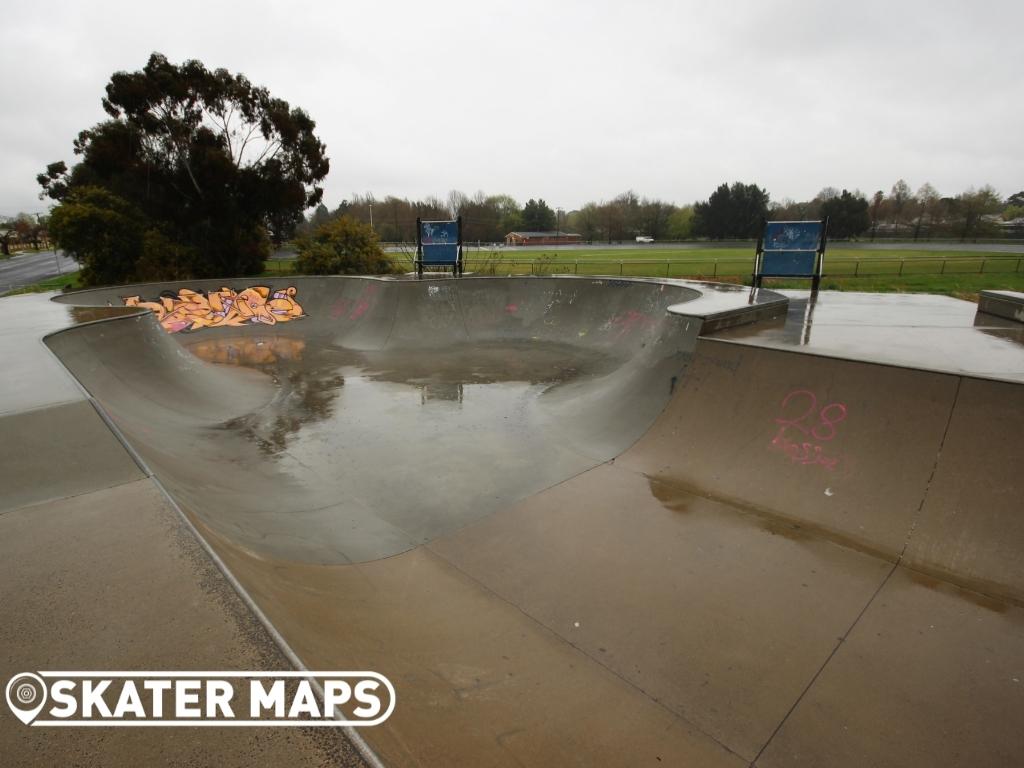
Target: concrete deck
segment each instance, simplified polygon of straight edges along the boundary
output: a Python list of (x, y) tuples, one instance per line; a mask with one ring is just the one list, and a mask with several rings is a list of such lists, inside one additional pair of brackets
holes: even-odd
[[(255, 621), (221, 600), (188, 593), (203, 559), (166, 556), (198, 545), (153, 492), (151, 470), (307, 667), (377, 669), (396, 685), (399, 706), (387, 723), (363, 733), (386, 765), (812, 765), (857, 766), (1016, 765), (1024, 746), (1024, 518), (1020, 516), (1019, 436), (1024, 428), (1024, 348), (1008, 324), (974, 325), (974, 304), (924, 297), (819, 294), (815, 304), (790, 293), (789, 311), (775, 294), (673, 281), (539, 278), (411, 282), (293, 279), (308, 317), (269, 328), (214, 329), (168, 337), (150, 315), (81, 325), (45, 341), (93, 398), (68, 405), (59, 386), (51, 397), (18, 399), (17, 434), (31, 434), (37, 414), (82, 433), (108, 417), (129, 442), (96, 451), (108, 465), (90, 492), (84, 471), (49, 488), (44, 463), (28, 464), (0, 516), (6, 571), (25, 573), (8, 588), (20, 622), (11, 632), (48, 638), (42, 658), (25, 642), (10, 669), (39, 668), (82, 644), (100, 620), (110, 641), (86, 645), (80, 663), (104, 668), (146, 653), (146, 664), (193, 669), (219, 661), (240, 668), (281, 663), (226, 634), (188, 635), (212, 622)], [(150, 762), (184, 760), (183, 745), (151, 744), (139, 733), (88, 747), (114, 762), (137, 753)], [(60, 297), (75, 304), (118, 304), (122, 289)], [(331, 750), (306, 740), (288, 762), (316, 765)], [(113, 597), (119, 606), (140, 606), (120, 641)], [(208, 761), (207, 748), (250, 755), (245, 744), (190, 746)], [(24, 740), (24, 728), (4, 716), (0, 739)], [(179, 598), (203, 609), (186, 627)], [(72, 615), (65, 632), (53, 633), (51, 613)], [(145, 583), (133, 570), (150, 561), (159, 575)], [(61, 450), (43, 436), (29, 453)], [(40, 589), (75, 602), (37, 602)], [(51, 755), (67, 756), (73, 745), (53, 740)], [(174, 596), (160, 612), (150, 606), (164, 590)], [(77, 570), (70, 580), (38, 562)], [(103, 571), (93, 564), (103, 558), (127, 565)], [(82, 605), (91, 607), (92, 625), (77, 621)]]
[(844, 292), (821, 292), (813, 297), (809, 291), (778, 291), (791, 299), (785, 319), (715, 333), (717, 339), (739, 341), (746, 344), (846, 359), (1013, 381), (1024, 381), (1024, 324), (995, 315), (978, 313), (978, 305), (949, 297), (920, 294), (879, 294)]

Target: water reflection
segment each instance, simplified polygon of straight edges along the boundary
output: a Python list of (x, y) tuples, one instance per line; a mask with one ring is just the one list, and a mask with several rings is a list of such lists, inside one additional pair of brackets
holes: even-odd
[(238, 432), (257, 445), (264, 454), (273, 455), (287, 449), (290, 439), (307, 424), (329, 418), (345, 380), (332, 361), (322, 361), (318, 364), (309, 364), (305, 340), (286, 336), (217, 336), (186, 343), (186, 347), (199, 358), (210, 363), (247, 367), (271, 375), (278, 387), (278, 392), (269, 407), (223, 423), (222, 428)]
[[(207, 363), (245, 367), (271, 375), (279, 390), (267, 407), (224, 423), (221, 428), (237, 432), (259, 447), (265, 455), (277, 455), (293, 447), (300, 434), (315, 424), (332, 421), (353, 432), (353, 421), (363, 426), (379, 418), (366, 408), (394, 414), (434, 404), (455, 404), (460, 412), (469, 398), (481, 406), (497, 396), (502, 403), (515, 401), (528, 389), (538, 388), (537, 395), (584, 376), (599, 376), (614, 370), (618, 361), (602, 353), (550, 342), (520, 342), (425, 349), (403, 348), (367, 352), (320, 345), (302, 338), (272, 335), (220, 335), (183, 339), (185, 348)], [(346, 383), (362, 392), (345, 395)], [(369, 398), (368, 389), (376, 391), (376, 398)]]
[(800, 335), (797, 344), (803, 346), (809, 345), (811, 340), (811, 331), (813, 323), (813, 317), (818, 298), (818, 293), (815, 289), (804, 301), (802, 315), (800, 319)]
[(138, 313), (139, 309), (120, 307), (105, 307), (99, 306), (95, 307), (83, 306), (66, 306), (70, 319), (73, 324), (80, 324), (132, 314)]
[(187, 345), (188, 350), (204, 361), (211, 363), (256, 367), (273, 365), (282, 361), (301, 362), (306, 345), (303, 339), (284, 337), (269, 337), (253, 336), (248, 337), (208, 338)]
[(733, 338), (764, 338), (769, 337), (788, 346), (811, 346), (815, 312), (819, 301), (818, 293), (812, 292), (805, 296), (790, 296), (786, 315), (727, 329), (727, 333), (719, 334)]
[(419, 384), (421, 405), (425, 406), (428, 402), (433, 401), (454, 402), (462, 405), (464, 397), (464, 387), (462, 382), (456, 383), (445, 383)]

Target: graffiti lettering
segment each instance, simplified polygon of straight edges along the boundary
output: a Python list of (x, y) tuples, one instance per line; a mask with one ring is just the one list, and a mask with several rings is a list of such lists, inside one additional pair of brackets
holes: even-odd
[(273, 325), (305, 316), (302, 308), (295, 299), (297, 291), (293, 286), (278, 291), (262, 286), (254, 286), (238, 292), (228, 288), (224, 288), (206, 293), (183, 288), (176, 293), (167, 292), (154, 301), (143, 301), (139, 295), (122, 298), (125, 306), (146, 308), (153, 311), (162, 327), (169, 333), (198, 330), (209, 327), (235, 327), (251, 324)]
[[(848, 411), (845, 404), (836, 402), (829, 403), (819, 409), (817, 396), (809, 390), (801, 389), (788, 393), (780, 405), (781, 415), (773, 420), (779, 426), (769, 446), (783, 453), (794, 463), (805, 465), (819, 465), (829, 470), (835, 470), (839, 463), (839, 458), (826, 455), (824, 447), (817, 443), (828, 443), (837, 436), (837, 426), (846, 420)], [(799, 433), (795, 439), (790, 436), (795, 432)]]

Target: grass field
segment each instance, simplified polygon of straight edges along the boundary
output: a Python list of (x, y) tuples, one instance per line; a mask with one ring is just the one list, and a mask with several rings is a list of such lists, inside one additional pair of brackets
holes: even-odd
[[(972, 299), (983, 289), (1024, 290), (1024, 255), (988, 253), (974, 251), (884, 250), (862, 250), (837, 247), (827, 251), (822, 288), (827, 290), (937, 293)], [(468, 248), (465, 253), (465, 271), (488, 275), (536, 275), (575, 274), (685, 278), (749, 284), (753, 265), (753, 247), (738, 248), (670, 249), (665, 248), (609, 249), (596, 248), (543, 251), (496, 250)], [(267, 276), (290, 274), (293, 264), (287, 261), (267, 262)], [(767, 287), (808, 288), (808, 280), (766, 280)], [(399, 265), (412, 270), (412, 254), (391, 254)]]
[(76, 290), (82, 287), (80, 283), (78, 271), (60, 276), (56, 276), (35, 284), (28, 285), (20, 287), (3, 294), (1, 296), (11, 296), (29, 293), (34, 293), (65, 290)]

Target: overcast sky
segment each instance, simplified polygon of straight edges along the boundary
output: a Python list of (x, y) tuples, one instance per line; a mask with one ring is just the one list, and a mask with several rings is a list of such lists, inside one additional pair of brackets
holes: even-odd
[(455, 189), (536, 197), (569, 209), (628, 190), (681, 203), (705, 198), (721, 181), (757, 182), (775, 199), (808, 199), (824, 186), (887, 190), (901, 176), (915, 189), (928, 180), (945, 195), (988, 183), (1004, 196), (1024, 188), (1024, 3), (1019, 0), (844, 2), (715, 1), (613, 2), (351, 2), (99, 2), (59, 3), (35, 1), (5, 4), (0, 62), (3, 100), (0, 109), (0, 214), (46, 210), (33, 177), (51, 161), (73, 161), (72, 141), (78, 131), (105, 118), (99, 102), (112, 71), (141, 69), (153, 50), (176, 62), (191, 58), (244, 74), (314, 117), (332, 163), (324, 200), (332, 208), (354, 192), (419, 197)]

